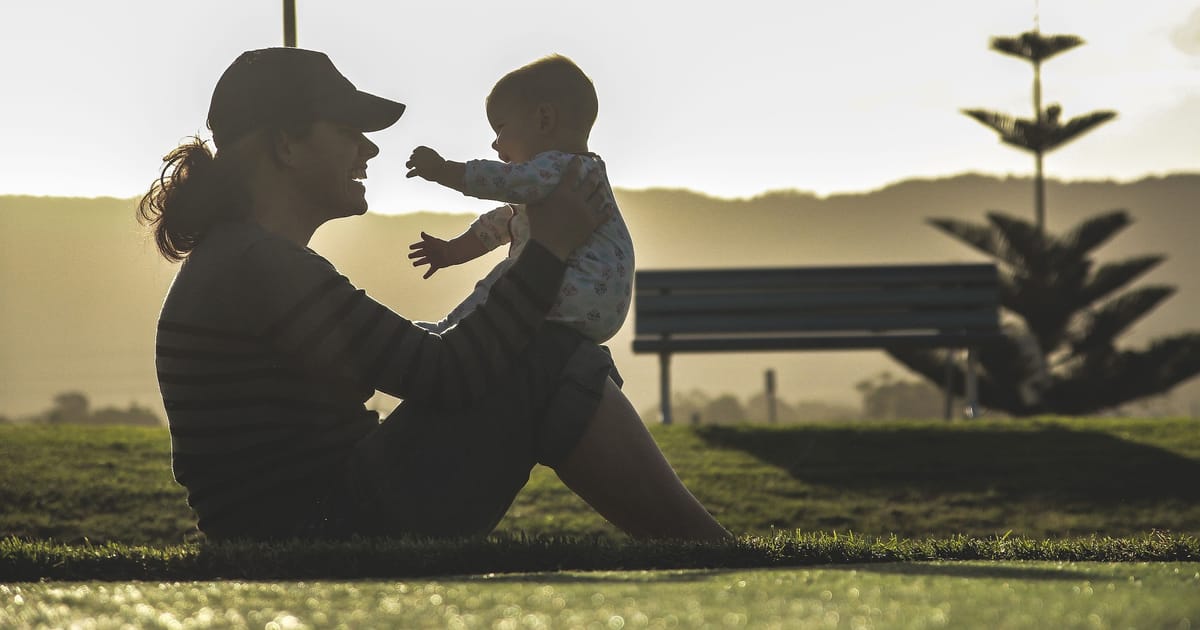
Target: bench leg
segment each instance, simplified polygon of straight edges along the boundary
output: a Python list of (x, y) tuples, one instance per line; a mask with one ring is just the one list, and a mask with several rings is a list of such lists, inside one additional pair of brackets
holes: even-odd
[(660, 353), (660, 400), (662, 424), (672, 424), (671, 396), (670, 381), (670, 353)]
[(945, 360), (944, 381), (943, 390), (945, 394), (943, 412), (944, 420), (948, 421), (952, 420), (953, 382), (954, 361), (956, 353), (956, 349), (949, 349)]
[(767, 405), (767, 423), (774, 424), (777, 420), (777, 404), (775, 380), (775, 373), (774, 369), (767, 369), (765, 372), (765, 401)]
[(976, 418), (979, 416), (978, 397), (977, 358), (973, 349), (967, 348), (967, 355), (966, 395), (967, 401), (966, 414), (967, 418)]

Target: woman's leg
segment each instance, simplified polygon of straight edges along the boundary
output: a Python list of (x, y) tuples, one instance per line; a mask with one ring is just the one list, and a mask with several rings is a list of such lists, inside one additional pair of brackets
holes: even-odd
[(538, 462), (561, 462), (577, 443), (593, 417), (612, 366), (611, 358), (595, 344), (585, 343), (577, 333), (561, 326), (548, 323), (507, 373), (487, 393), (466, 408), (450, 410), (404, 402), (378, 428), (359, 442), (347, 463), (343, 477), (350, 501), (348, 528), (359, 533), (388, 535), (411, 534), (441, 537), (473, 536), (489, 533), (500, 520)]
[(514, 391), (510, 395), (496, 396), (477, 407), (453, 412), (432, 409), (404, 402), (373, 433), (360, 443), (349, 463), (351, 492), (358, 496), (359, 511), (354, 528), (358, 533), (380, 535), (413, 535), (437, 537), (467, 537), (487, 534), (496, 526), (526, 481), (536, 461), (531, 427), (516, 414), (526, 406), (505, 404), (521, 395)]
[(639, 538), (717, 540), (730, 538), (731, 534), (717, 522), (683, 484), (662, 453), (628, 400), (612, 381), (608, 380), (593, 418), (574, 449), (555, 469), (565, 484), (608, 520), (630, 535)]
[(729, 536), (682, 484), (626, 398), (609, 376), (613, 369), (610, 355), (565, 327), (547, 324), (505, 380), (469, 409), (446, 411), (404, 403), (358, 446), (347, 464), (347, 491), (357, 506), (353, 529), (361, 533), (454, 536), (487, 534), (500, 520), (537, 462), (553, 467), (564, 482), (609, 521), (631, 535), (643, 538), (721, 539)]

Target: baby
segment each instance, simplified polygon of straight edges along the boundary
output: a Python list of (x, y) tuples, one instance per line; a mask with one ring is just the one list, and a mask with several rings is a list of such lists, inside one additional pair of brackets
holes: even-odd
[(501, 161), (473, 160), (463, 163), (446, 160), (429, 147), (416, 147), (407, 163), (409, 177), (418, 176), (475, 197), (509, 203), (478, 217), (464, 233), (447, 241), (422, 233), (420, 242), (410, 245), (413, 266), (430, 265), (423, 278), (428, 278), (439, 269), (472, 260), (506, 243), (510, 245), (507, 257), (477, 284), (472, 294), (439, 323), (417, 322), (435, 332), (445, 331), (486, 299), (492, 284), (515, 259), (529, 239), (529, 225), (523, 204), (543, 199), (556, 187), (569, 160), (579, 155), (584, 176), (598, 170), (602, 181), (599, 190), (612, 217), (596, 230), (589, 242), (571, 254), (564, 280), (548, 319), (567, 325), (600, 344), (618, 332), (628, 312), (632, 291), (634, 252), (628, 229), (619, 213), (600, 157), (588, 151), (588, 138), (597, 113), (597, 97), (591, 80), (568, 58), (553, 54), (508, 73), (494, 86), (486, 101), (487, 118), (497, 136), (492, 144)]

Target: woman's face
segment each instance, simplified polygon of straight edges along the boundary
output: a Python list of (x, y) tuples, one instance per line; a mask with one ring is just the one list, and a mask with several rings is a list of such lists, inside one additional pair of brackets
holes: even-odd
[(311, 202), (310, 207), (325, 219), (362, 214), (366, 212), (365, 186), (360, 180), (366, 179), (367, 162), (379, 153), (378, 146), (366, 138), (361, 131), (339, 123), (320, 121), (314, 124), (309, 135), (294, 143), (296, 183)]

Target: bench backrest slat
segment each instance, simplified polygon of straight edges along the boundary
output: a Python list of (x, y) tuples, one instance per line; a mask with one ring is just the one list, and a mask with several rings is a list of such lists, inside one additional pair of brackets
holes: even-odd
[(818, 288), (824, 286), (851, 286), (858, 284), (869, 286), (918, 286), (924, 283), (935, 285), (958, 283), (996, 284), (996, 268), (990, 264), (956, 264), (950, 265), (843, 266), (827, 267), (726, 269), (655, 270), (637, 272), (637, 292), (655, 292), (664, 289), (674, 292), (692, 289), (708, 290), (721, 288), (760, 289), (796, 289), (806, 287)]
[(732, 315), (708, 314), (693, 314), (683, 318), (676, 315), (639, 316), (636, 326), (637, 334), (680, 333), (763, 333), (793, 331), (873, 331), (882, 332), (935, 330), (961, 332), (995, 328), (997, 317), (995, 309), (979, 309), (943, 312), (906, 312), (902, 311), (853, 314), (808, 314), (748, 313)]
[(665, 315), (686, 316), (691, 314), (753, 312), (839, 312), (870, 311), (894, 308), (909, 310), (956, 308), (995, 307), (998, 303), (995, 289), (969, 287), (951, 291), (944, 288), (899, 288), (894, 290), (798, 291), (750, 292), (727, 290), (723, 291), (659, 294), (638, 292), (637, 310), (640, 316)]
[(842, 350), (917, 347), (943, 348), (948, 347), (968, 347), (983, 343), (989, 343), (995, 340), (995, 332), (982, 331), (958, 333), (893, 333), (862, 335), (849, 334), (778, 334), (769, 336), (755, 335), (677, 335), (665, 338), (658, 336), (645, 336), (634, 338), (633, 349), (635, 353), (660, 352), (731, 352), (797, 350)]

